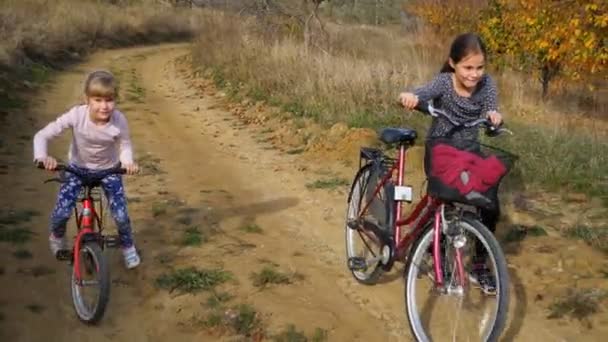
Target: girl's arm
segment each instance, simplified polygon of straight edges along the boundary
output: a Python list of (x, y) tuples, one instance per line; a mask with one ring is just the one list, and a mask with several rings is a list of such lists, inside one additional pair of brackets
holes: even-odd
[(498, 111), (498, 92), (497, 87), (493, 79), (489, 75), (484, 79), (485, 95), (482, 101), (482, 109), (481, 113), (482, 117), (486, 117), (490, 119), (493, 125), (498, 126), (502, 121), (502, 115)]
[(451, 82), (450, 74), (446, 73), (441, 73), (434, 78), (431, 82), (413, 91), (413, 94), (417, 96), (419, 101), (423, 101), (427, 102), (434, 99), (441, 97), (445, 92), (449, 83), (446, 82)]
[(494, 112), (498, 110), (498, 94), (497, 87), (494, 81), (490, 76), (486, 76), (484, 83), (485, 91), (485, 95), (483, 99), (482, 108), (482, 116), (486, 116), (490, 112)]
[(447, 82), (451, 82), (451, 75), (446, 73), (442, 73), (437, 76), (428, 84), (417, 89), (412, 92), (402, 92), (399, 96), (400, 101), (403, 106), (409, 109), (414, 109), (418, 104), (421, 101), (427, 102), (434, 99), (439, 98), (444, 94), (449, 85)]
[(60, 116), (54, 121), (49, 123), (42, 129), (35, 134), (33, 141), (34, 161), (38, 160), (42, 161), (48, 157), (48, 141), (60, 135), (65, 129), (73, 127), (76, 120), (76, 112), (74, 108)]
[(119, 159), (123, 167), (127, 169), (127, 174), (133, 174), (137, 172), (138, 168), (133, 159), (133, 152), (129, 129), (127, 121), (124, 115), (120, 112), (116, 112), (118, 120), (117, 119), (117, 124), (120, 130), (120, 133), (118, 137), (119, 151)]

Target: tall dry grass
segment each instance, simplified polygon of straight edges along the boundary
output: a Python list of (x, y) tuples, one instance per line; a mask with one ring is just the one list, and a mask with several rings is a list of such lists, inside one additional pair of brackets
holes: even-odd
[[(428, 81), (438, 70), (448, 49), (426, 34), (410, 35), (402, 32), (374, 27), (343, 25), (328, 25), (330, 43), (321, 51), (307, 51), (298, 36), (271, 33), (260, 26), (260, 22), (253, 18), (218, 14), (202, 21), (202, 35), (197, 39), (193, 53), (200, 65), (209, 70), (217, 83), (227, 89), (230, 95), (238, 98), (242, 94), (280, 106), (296, 115), (311, 117), (322, 123), (329, 124), (341, 121), (357, 127), (378, 127), (391, 125), (408, 126), (418, 129), (423, 136), (429, 120), (418, 113), (406, 113), (394, 103), (400, 90), (411, 89)], [(580, 124), (582, 117), (576, 116), (576, 120), (561, 120), (559, 116), (548, 116), (547, 109), (530, 98), (531, 82), (521, 75), (511, 74), (495, 75), (501, 87), (501, 102), (516, 136), (497, 143), (520, 155), (519, 173), (526, 182), (538, 184), (555, 190), (570, 189), (601, 197), (608, 204), (608, 140), (605, 128), (594, 126), (591, 120), (587, 126)]]
[(0, 103), (6, 104), (12, 102), (9, 98), (18, 82), (27, 79), (36, 81), (36, 73), (74, 61), (99, 48), (124, 46), (138, 44), (185, 39), (193, 36), (197, 29), (195, 12), (161, 6), (155, 1), (115, 1), (116, 5), (112, 5), (110, 1), (81, 0), (2, 0), (0, 10)]

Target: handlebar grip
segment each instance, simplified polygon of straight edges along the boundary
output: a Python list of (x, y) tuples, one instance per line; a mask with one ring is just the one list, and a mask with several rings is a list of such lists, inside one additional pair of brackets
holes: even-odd
[[(58, 163), (56, 167), (53, 171), (61, 171), (66, 169), (66, 167), (64, 164), (60, 164)], [(40, 169), (46, 169), (43, 162), (39, 161), (36, 162), (36, 167)]]
[(430, 114), (430, 106), (429, 102), (425, 101), (419, 101), (417, 105), (414, 109), (418, 111), (422, 112), (426, 114)]

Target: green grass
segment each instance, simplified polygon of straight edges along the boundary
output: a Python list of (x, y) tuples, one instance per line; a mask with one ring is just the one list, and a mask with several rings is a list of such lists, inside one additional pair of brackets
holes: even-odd
[(8, 228), (0, 227), (0, 242), (5, 242), (17, 245), (21, 245), (27, 243), (35, 233), (23, 228)]
[(321, 328), (316, 328), (312, 336), (311, 341), (312, 342), (323, 342), (328, 341), (328, 332), (325, 330)]
[(292, 155), (296, 154), (300, 154), (304, 152), (305, 150), (306, 149), (301, 147), (299, 148), (294, 148), (286, 151), (287, 154), (291, 154)]
[(191, 293), (201, 291), (207, 291), (212, 290), (217, 286), (233, 278), (232, 273), (219, 269), (198, 269), (194, 267), (189, 267), (187, 268), (179, 269), (167, 274), (163, 274), (156, 279), (156, 285), (160, 288), (167, 289), (171, 291), (177, 290), (183, 293)]
[(199, 246), (203, 243), (207, 242), (208, 240), (206, 236), (200, 231), (198, 227), (188, 227), (184, 232), (184, 234), (182, 238), (181, 243), (183, 246)]
[(550, 305), (548, 318), (553, 319), (561, 318), (567, 316), (580, 320), (588, 318), (589, 316), (597, 313), (600, 309), (600, 304), (608, 295), (606, 291), (598, 289), (569, 289), (566, 295), (556, 300)]
[(45, 309), (45, 307), (41, 305), (35, 304), (30, 304), (25, 307), (30, 311), (30, 312), (38, 314), (43, 312)]
[(136, 70), (132, 69), (131, 72), (129, 85), (127, 89), (127, 94), (126, 99), (137, 103), (143, 103), (145, 99), (146, 94), (145, 89), (141, 86), (141, 82), (137, 74)]
[(285, 330), (273, 336), (272, 340), (276, 342), (308, 342), (308, 338), (306, 336), (304, 332), (297, 330), (294, 324), (289, 324)]
[(564, 231), (564, 235), (569, 238), (583, 240), (589, 245), (594, 247), (604, 252), (608, 253), (608, 226), (598, 227), (591, 227), (583, 225), (578, 225), (568, 229)]
[(506, 234), (503, 239), (505, 243), (518, 242), (524, 240), (528, 236), (537, 237), (542, 236), (546, 236), (547, 232), (540, 226), (536, 226), (528, 227), (520, 225), (512, 225)]
[(31, 259), (33, 255), (32, 254), (30, 251), (23, 249), (19, 249), (13, 253), (13, 256), (18, 259)]
[(608, 206), (608, 139), (592, 134), (584, 135), (563, 130), (554, 130), (512, 122), (508, 124), (517, 135), (508, 139), (502, 139), (495, 144), (519, 155), (514, 172), (525, 182), (538, 184), (549, 190), (559, 192), (569, 191), (585, 193), (590, 196), (600, 198), (605, 206)]
[(157, 261), (162, 264), (165, 264), (173, 262), (174, 258), (174, 255), (170, 253), (166, 252), (162, 252), (156, 256), (155, 259)]
[(153, 217), (157, 217), (162, 216), (166, 214), (168, 209), (168, 204), (164, 202), (156, 202), (158, 203), (153, 203), (151, 208)]
[(204, 326), (211, 327), (216, 327), (220, 326), (224, 323), (223, 320), (222, 314), (218, 312), (213, 312), (209, 314), (208, 314), (206, 319), (202, 322)]
[(32, 218), (35, 217), (40, 216), (40, 212), (33, 210), (15, 210), (17, 211), (12, 210), (8, 211), (2, 210), (0, 213), (0, 225), (13, 225), (31, 221)]
[(251, 223), (240, 227), (240, 230), (248, 233), (261, 234), (265, 233), (264, 232), (264, 230), (258, 225), (254, 223)]
[(306, 184), (306, 187), (310, 189), (334, 189), (340, 187), (348, 186), (350, 183), (347, 179), (343, 178), (334, 177), (332, 178), (317, 180), (311, 183)]
[(24, 99), (0, 93), (0, 108), (2, 108), (6, 110), (12, 110), (25, 108), (26, 104), (26, 102)]
[(305, 277), (299, 273), (287, 274), (280, 271), (273, 265), (265, 265), (260, 272), (253, 272), (249, 275), (252, 282), (255, 287), (264, 288), (270, 285), (292, 284), (296, 280), (301, 280)]
[(214, 292), (207, 300), (205, 305), (209, 308), (215, 309), (218, 308), (222, 307), (223, 305), (229, 301), (234, 298), (234, 296), (228, 293), (224, 292), (220, 292), (218, 293)]
[(255, 333), (263, 330), (263, 325), (258, 313), (253, 306), (246, 304), (242, 304), (226, 309), (219, 307), (217, 308), (207, 315), (206, 319), (202, 322), (205, 327), (221, 327), (226, 328), (239, 335), (244, 336), (251, 336)]
[(274, 342), (324, 342), (328, 340), (327, 331), (317, 327), (310, 338), (302, 331), (298, 330), (295, 325), (289, 323), (284, 330), (271, 337)]
[(242, 304), (233, 309), (236, 315), (231, 321), (231, 325), (237, 334), (245, 335), (249, 335), (261, 327), (261, 322), (258, 317), (258, 313), (252, 305)]

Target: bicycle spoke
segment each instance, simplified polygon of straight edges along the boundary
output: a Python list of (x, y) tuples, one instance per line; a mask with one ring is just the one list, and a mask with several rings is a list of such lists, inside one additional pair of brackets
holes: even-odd
[[(410, 263), (406, 272), (406, 292), (407, 311), (413, 331), (420, 332), (424, 335), (416, 335), (419, 340), (479, 341), (487, 338), (496, 326), (499, 308), (499, 300), (503, 298), (499, 290), (498, 296), (488, 296), (476, 287), (470, 286), (469, 274), (473, 268), (473, 264), (476, 260), (476, 244), (481, 237), (472, 226), (463, 224), (464, 229), (461, 234), (443, 235), (440, 251), (442, 255), (441, 262), (445, 280), (442, 288), (436, 290), (434, 282), (434, 261), (429, 250), (433, 244), (433, 233), (431, 228), (423, 236), (412, 253)], [(490, 258), (488, 263), (490, 276), (496, 277), (496, 271), (494, 261)], [(490, 256), (491, 252), (486, 252)]]
[(373, 251), (369, 244), (368, 244), (366, 239), (363, 237), (364, 233), (363, 233), (359, 230), (357, 230), (357, 232), (364, 244), (368, 252), (369, 251), (375, 259), (376, 255)]

